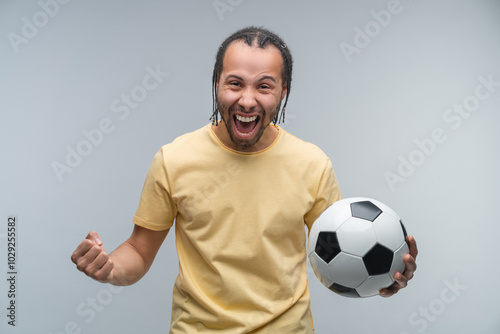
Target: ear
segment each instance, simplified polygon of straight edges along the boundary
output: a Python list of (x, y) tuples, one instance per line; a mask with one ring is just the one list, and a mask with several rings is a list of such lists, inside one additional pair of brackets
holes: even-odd
[(216, 85), (215, 85), (218, 90), (218, 88), (220, 82), (221, 74), (220, 72), (216, 80)]
[(285, 97), (287, 92), (287, 85), (283, 85), (282, 90), (281, 99), (282, 101)]

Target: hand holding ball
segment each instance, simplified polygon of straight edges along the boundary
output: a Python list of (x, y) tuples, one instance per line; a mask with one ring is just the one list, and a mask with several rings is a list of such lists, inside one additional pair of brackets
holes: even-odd
[(314, 223), (309, 234), (308, 247), (308, 256), (314, 272), (321, 282), (331, 290), (343, 296), (350, 297), (367, 297), (378, 295), (380, 290), (394, 284), (393, 276), (397, 272), (403, 272), (405, 265), (402, 257), (410, 252), (406, 240), (406, 231), (400, 217), (388, 206), (374, 199), (355, 197), (338, 201), (325, 210), (322, 214)]

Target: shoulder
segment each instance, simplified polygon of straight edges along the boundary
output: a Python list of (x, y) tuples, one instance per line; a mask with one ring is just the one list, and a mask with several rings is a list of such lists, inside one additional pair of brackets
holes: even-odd
[(281, 140), (282, 148), (288, 153), (292, 156), (302, 160), (323, 161), (329, 161), (328, 157), (323, 150), (316, 145), (312, 143), (306, 141), (299, 138), (285, 130), (280, 128), (280, 131), (282, 131)]
[(208, 125), (206, 125), (194, 131), (183, 134), (177, 137), (171, 142), (162, 146), (160, 150), (164, 155), (169, 154), (187, 152), (190, 150), (197, 150), (204, 145), (208, 145), (210, 141), (209, 134), (209, 129)]
[(187, 168), (191, 168), (212, 160), (217, 153), (217, 147), (210, 135), (210, 125), (206, 125), (206, 126), (191, 132), (179, 136), (169, 143), (161, 147), (156, 154), (154, 160), (163, 165), (165, 169), (171, 173), (175, 171), (181, 171)]
[(164, 147), (171, 146), (180, 146), (185, 145), (197, 140), (203, 140), (207, 138), (209, 134), (208, 133), (209, 125), (206, 125), (194, 131), (183, 134), (174, 139), (171, 143), (164, 145)]

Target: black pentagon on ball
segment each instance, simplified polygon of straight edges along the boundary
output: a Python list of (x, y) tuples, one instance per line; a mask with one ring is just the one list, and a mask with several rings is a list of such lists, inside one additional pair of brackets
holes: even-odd
[(338, 294), (348, 297), (359, 298), (361, 297), (355, 289), (346, 287), (336, 283), (334, 283), (328, 288)]
[(317, 240), (315, 250), (316, 254), (322, 258), (327, 264), (341, 251), (337, 236), (335, 232), (319, 232)]
[(394, 254), (391, 250), (377, 243), (363, 258), (364, 263), (368, 273), (370, 276), (388, 273), (391, 267), (392, 262)]
[(373, 222), (382, 212), (382, 210), (376, 206), (376, 205), (369, 201), (361, 201), (359, 202), (355, 202), (350, 204), (351, 208), (351, 212), (353, 217), (356, 217), (361, 219), (368, 220)]

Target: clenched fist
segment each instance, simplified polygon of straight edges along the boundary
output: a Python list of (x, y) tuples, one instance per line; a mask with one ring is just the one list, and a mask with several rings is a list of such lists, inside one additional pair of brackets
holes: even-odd
[(111, 281), (113, 277), (114, 264), (105, 250), (102, 244), (102, 241), (96, 232), (92, 231), (87, 236), (80, 244), (73, 253), (71, 257), (72, 262), (76, 264), (78, 270), (82, 271), (88, 276), (102, 283), (107, 283)]

